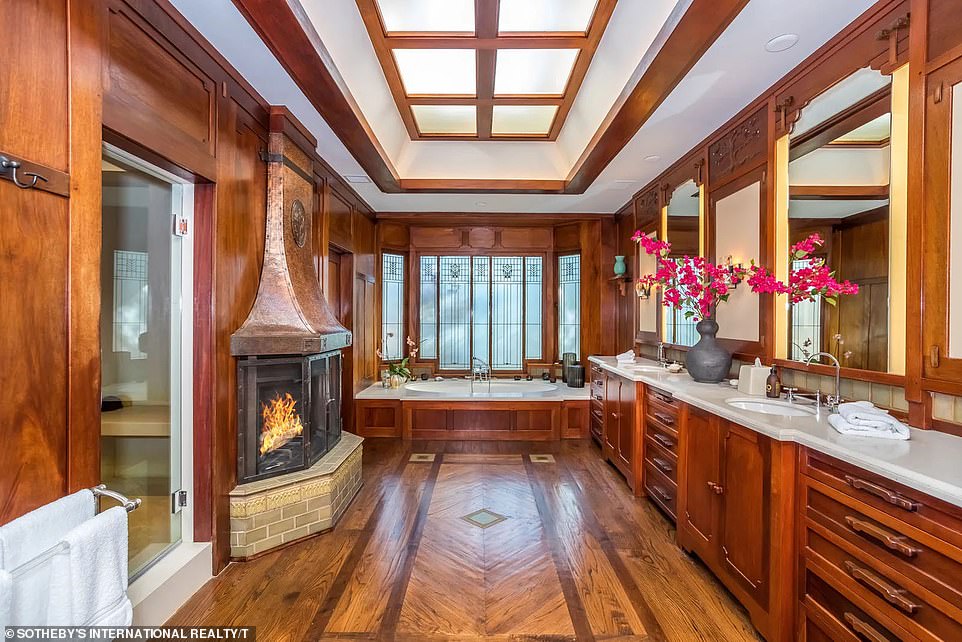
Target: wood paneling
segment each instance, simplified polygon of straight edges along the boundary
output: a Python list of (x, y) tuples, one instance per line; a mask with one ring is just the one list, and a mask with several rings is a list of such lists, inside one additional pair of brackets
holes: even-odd
[(403, 428), (403, 439), (459, 440), (554, 441), (561, 439), (562, 404), (558, 402), (521, 400), (516, 402), (452, 401), (402, 401)]
[(562, 405), (562, 413), (561, 436), (564, 439), (587, 439), (589, 435), (589, 424), (590, 410), (588, 401), (564, 401)]

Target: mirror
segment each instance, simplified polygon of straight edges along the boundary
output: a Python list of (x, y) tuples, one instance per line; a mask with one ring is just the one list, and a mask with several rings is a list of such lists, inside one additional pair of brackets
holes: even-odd
[[(893, 372), (893, 359), (900, 359), (897, 336), (904, 336), (904, 322), (901, 329), (892, 326), (902, 319), (890, 316), (890, 294), (893, 290), (893, 276), (901, 275), (904, 283), (904, 254), (897, 248), (900, 241), (904, 247), (904, 233), (898, 234), (898, 213), (893, 227), (892, 192), (893, 175), (901, 181), (901, 172), (893, 171), (892, 77), (863, 68), (814, 98), (803, 110), (790, 138), (788, 157), (788, 244), (793, 245), (817, 233), (824, 242), (810, 257), (799, 260), (788, 254), (790, 272), (807, 266), (814, 258), (822, 258), (839, 281), (846, 280), (858, 285), (858, 293), (840, 297), (835, 305), (821, 299), (791, 304), (788, 315), (788, 359), (804, 362), (820, 351), (834, 355), (843, 367), (884, 372)], [(819, 363), (832, 364), (828, 357), (819, 357)]]
[[(667, 239), (671, 244), (671, 258), (680, 259), (685, 256), (700, 256), (700, 220), (701, 205), (700, 190), (693, 179), (689, 179), (674, 189), (667, 204), (665, 221)], [(683, 346), (692, 346), (700, 339), (695, 329), (696, 321), (685, 319), (683, 311), (663, 308), (663, 341), (668, 344)]]

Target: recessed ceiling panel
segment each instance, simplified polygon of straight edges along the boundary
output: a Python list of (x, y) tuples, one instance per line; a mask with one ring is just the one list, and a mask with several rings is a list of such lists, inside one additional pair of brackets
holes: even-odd
[(492, 122), (492, 135), (548, 135), (558, 109), (556, 105), (495, 105), (493, 109)]
[(475, 33), (475, 13), (474, 0), (376, 0), (383, 27), (387, 33), (435, 32), (458, 33)]
[(500, 33), (525, 32), (586, 32), (591, 22), (598, 0), (500, 0), (499, 29)]
[(564, 95), (578, 53), (578, 49), (502, 49), (497, 52), (494, 94), (497, 96), (512, 95)]
[(474, 96), (476, 92), (476, 52), (472, 49), (433, 50), (429, 49), (397, 49), (393, 52), (406, 95), (457, 95)]
[(423, 135), (476, 135), (477, 131), (476, 106), (470, 105), (412, 105), (412, 110), (419, 132)]

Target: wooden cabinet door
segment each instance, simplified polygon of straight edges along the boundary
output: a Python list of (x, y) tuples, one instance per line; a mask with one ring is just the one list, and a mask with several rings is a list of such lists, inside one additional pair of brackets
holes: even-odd
[(620, 399), (621, 379), (616, 376), (607, 376), (605, 384), (603, 448), (604, 456), (611, 461), (615, 461), (620, 430)]
[(939, 387), (945, 391), (962, 390), (962, 331), (962, 264), (962, 159), (953, 159), (953, 150), (960, 150), (962, 131), (954, 131), (962, 122), (962, 57), (929, 74), (926, 80), (925, 134), (924, 157), (925, 170), (923, 176), (925, 193), (922, 244), (923, 278), (922, 283), (924, 306), (922, 313), (924, 362), (923, 371), (925, 378), (945, 382)]
[(679, 490), (683, 510), (679, 517), (679, 542), (684, 548), (697, 553), (707, 564), (712, 564), (716, 556), (716, 531), (718, 519), (718, 496), (715, 490), (721, 480), (720, 469), (720, 448), (719, 419), (698, 409), (689, 406), (684, 411), (688, 416), (681, 426), (683, 430)]
[(620, 385), (619, 406), (619, 421), (620, 427), (617, 445), (617, 465), (628, 478), (629, 486), (634, 487), (633, 472), (633, 451), (636, 437), (634, 427), (636, 394), (634, 382), (625, 380)]
[(772, 444), (771, 439), (752, 430), (720, 419), (721, 425), (721, 484), (719, 513), (718, 546), (720, 570), (744, 590), (760, 606), (767, 609), (769, 588), (771, 508), (771, 466)]

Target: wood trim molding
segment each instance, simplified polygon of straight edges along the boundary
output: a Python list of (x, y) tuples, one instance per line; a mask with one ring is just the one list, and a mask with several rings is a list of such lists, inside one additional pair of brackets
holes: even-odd
[[(841, 146), (856, 146), (852, 143), (831, 143), (841, 136), (891, 111), (891, 86), (885, 86), (857, 103), (830, 118), (792, 140), (789, 155), (790, 162), (826, 145)], [(857, 146), (879, 146), (877, 141), (869, 141), (867, 145), (863, 144)], [(803, 110), (796, 110), (795, 116), (799, 117)]]
[(881, 200), (889, 198), (889, 185), (790, 185), (789, 194), (791, 200)]

